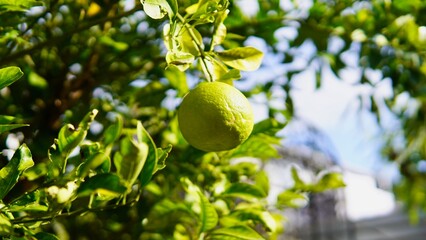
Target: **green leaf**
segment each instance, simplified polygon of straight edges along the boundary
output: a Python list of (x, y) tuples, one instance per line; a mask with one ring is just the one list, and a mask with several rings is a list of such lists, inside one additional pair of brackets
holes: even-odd
[(29, 211), (36, 213), (34, 214), (39, 214), (36, 212), (45, 212), (49, 211), (49, 207), (47, 205), (44, 201), (46, 198), (46, 193), (47, 195), (46, 189), (37, 189), (37, 190), (20, 195), (19, 197), (13, 200), (13, 202), (9, 203), (7, 209), (11, 212), (24, 212), (22, 211), (31, 212)]
[(199, 219), (201, 223), (200, 229), (200, 233), (213, 229), (217, 225), (218, 221), (218, 215), (214, 207), (200, 189), (200, 188), (191, 182), (188, 178), (185, 177), (180, 180), (187, 194), (192, 196), (191, 199), (198, 199), (192, 203), (199, 207), (200, 210), (199, 215)]
[(139, 179), (141, 183), (141, 186), (144, 186), (148, 184), (156, 170), (158, 159), (158, 155), (157, 148), (155, 143), (140, 121), (138, 121), (137, 126), (137, 137), (139, 142), (143, 142), (148, 148), (147, 153), (146, 162), (139, 176)]
[(189, 20), (191, 21), (192, 25), (199, 25), (203, 24), (212, 23), (214, 22), (216, 13), (220, 11), (218, 3), (215, 1), (199, 1), (198, 3), (193, 5), (186, 9), (187, 13), (192, 15)]
[[(21, 71), (19, 67), (15, 67), (13, 66), (11, 67), (1, 68), (0, 71), (0, 89), (4, 88), (16, 81), (23, 76), (23, 72)], [(0, 1), (0, 6), (1, 4), (1, 0)]]
[(199, 187), (194, 184), (187, 178), (181, 178), (181, 182), (186, 192), (194, 198), (198, 198), (195, 204), (199, 206), (200, 210), (199, 217), (201, 224), (200, 229), (200, 233), (202, 233), (212, 229), (216, 226), (219, 219), (215, 208), (214, 207), (200, 189)]
[(252, 135), (256, 135), (257, 134), (262, 133), (266, 134), (270, 136), (274, 136), (285, 127), (285, 124), (281, 123), (275, 119), (271, 118), (267, 118), (255, 124), (253, 128)]
[(104, 173), (102, 174), (98, 174), (88, 179), (81, 184), (77, 191), (79, 196), (89, 196), (97, 193), (102, 195), (111, 196), (115, 197), (122, 194), (126, 192), (127, 188), (121, 184), (121, 180), (119, 176), (111, 173)]
[(14, 129), (22, 127), (29, 126), (28, 124), (0, 124), (0, 134)]
[(346, 186), (344, 182), (344, 180), (342, 174), (334, 172), (329, 172), (331, 173), (327, 173), (321, 177), (321, 179), (314, 185), (313, 190), (315, 192), (321, 192), (327, 190), (335, 189), (339, 188), (344, 187)]
[(274, 137), (269, 136), (265, 134), (256, 134), (258, 135), (253, 135), (249, 137), (246, 141), (236, 148), (232, 153), (232, 157), (243, 157), (248, 156), (266, 160), (267, 159), (276, 158), (280, 156), (277, 149), (274, 145), (279, 143), (279, 139)]
[(177, 91), (177, 96), (179, 97), (183, 97), (189, 90), (187, 82), (186, 74), (178, 69), (175, 65), (170, 65), (165, 69), (164, 74), (165, 76), (168, 80), (172, 87), (176, 89)]
[(201, 222), (200, 233), (205, 232), (212, 229), (217, 226), (218, 220), (218, 215), (214, 207), (209, 201), (203, 194), (201, 191), (197, 191), (198, 195), (200, 199), (200, 205), (201, 211), (200, 218)]
[(120, 149), (114, 156), (114, 163), (117, 169), (117, 173), (124, 182), (129, 192), (142, 170), (144, 166), (147, 159), (149, 148), (147, 144), (134, 139), (132, 135), (128, 135), (120, 141)]
[(169, 147), (163, 148), (157, 148), (157, 157), (158, 155), (157, 165), (154, 171), (154, 173), (165, 168), (166, 166), (165, 162), (168, 156), (172, 149), (172, 145), (167, 146)]
[[(155, 229), (155, 231), (161, 233), (158, 238), (153, 239), (164, 239), (164, 233), (173, 226), (173, 227), (181, 223), (185, 224), (189, 224), (193, 225), (194, 221), (197, 217), (191, 209), (186, 205), (182, 202), (175, 199), (164, 198), (155, 203), (155, 204), (150, 211), (148, 216), (150, 228), (148, 225), (146, 229), (144, 226), (144, 229), (148, 230), (148, 228)], [(152, 239), (151, 237), (147, 239)]]
[(232, 217), (237, 218), (239, 222), (246, 221), (256, 221), (264, 226), (266, 230), (271, 232), (275, 232), (277, 228), (277, 225), (275, 220), (271, 214), (267, 211), (262, 210), (260, 209), (250, 208), (246, 208), (244, 209), (239, 209), (234, 211), (229, 215)]
[(225, 40), (227, 32), (227, 28), (226, 28), (225, 24), (221, 23), (215, 28), (214, 36), (213, 34), (212, 41), (212, 47), (216, 46), (220, 44)]
[(56, 176), (60, 173), (63, 173), (65, 169), (66, 163), (70, 153), (84, 140), (90, 127), (90, 126), (98, 112), (98, 110), (94, 109), (86, 115), (76, 129), (72, 124), (68, 124), (62, 127), (58, 135), (58, 139), (54, 139), (54, 144), (49, 148), (48, 153), (48, 157), (52, 163), (49, 174), (50, 173), (52, 177)]
[(177, 1), (175, 0), (141, 0), (142, 5), (144, 10), (148, 16), (154, 19), (160, 19), (164, 17), (164, 16), (168, 14), (170, 19), (177, 13)]
[(13, 129), (20, 128), (18, 127), (30, 126), (27, 124), (22, 124), (12, 123), (18, 118), (12, 117), (14, 116), (0, 115), (0, 134), (4, 132), (9, 131)]
[(224, 21), (227, 17), (229, 12), (229, 10), (225, 10), (218, 13), (214, 22), (214, 32), (212, 38), (212, 44), (211, 49), (214, 49), (215, 46), (220, 44), (225, 40), (227, 32), (227, 29), (224, 23)]
[(42, 89), (46, 89), (48, 87), (48, 83), (45, 78), (44, 78), (38, 74), (34, 71), (31, 71), (28, 75), (28, 82), (31, 86)]
[(9, 211), (14, 212), (20, 212), (24, 211), (29, 212), (47, 212), (49, 211), (49, 207), (45, 205), (40, 205), (40, 204), (36, 202), (31, 202), (33, 203), (29, 203), (23, 206), (17, 205), (10, 205), (8, 208)]
[(209, 239), (216, 240), (222, 239), (231, 240), (262, 240), (264, 239), (261, 235), (251, 228), (247, 226), (243, 225), (237, 225), (229, 227), (216, 229), (217, 230), (212, 231), (210, 235), (209, 234)]
[(192, 64), (195, 58), (194, 55), (191, 54), (186, 52), (178, 51), (168, 51), (168, 52), (166, 55), (166, 61), (168, 65), (173, 65), (179, 69), (180, 71), (184, 71), (188, 69)]
[(34, 164), (29, 148), (23, 143), (16, 151), (12, 158), (5, 167), (0, 170), (0, 200), (4, 198), (7, 194), (14, 186), (18, 182), (21, 175), (25, 170), (33, 166)]
[(274, 119), (269, 118), (255, 124), (252, 132), (249, 138), (242, 144), (237, 148), (236, 148), (232, 154), (232, 157), (238, 157), (249, 156), (264, 159), (276, 158), (279, 157), (278, 149), (274, 146), (280, 144), (281, 138), (275, 135), (284, 128), (285, 124), (281, 123)]
[(13, 229), (10, 220), (5, 214), (1, 213), (0, 214), (0, 236), (7, 236), (11, 235)]
[(266, 197), (267, 196), (264, 191), (257, 186), (251, 184), (239, 182), (238, 183), (234, 183), (229, 186), (222, 194), (221, 196), (226, 197), (234, 197), (244, 199), (250, 201), (254, 199), (261, 199)]
[(58, 144), (59, 150), (63, 153), (68, 154), (84, 140), (86, 136), (91, 124), (96, 116), (99, 110), (94, 109), (86, 115), (76, 128), (71, 124), (67, 124), (66, 126), (62, 127), (59, 133), (58, 138)]
[(292, 190), (286, 190), (282, 192), (277, 196), (277, 205), (281, 207), (299, 208), (304, 206), (306, 205), (308, 201), (308, 197), (303, 193), (296, 192)]
[(178, 4), (177, 0), (167, 0), (168, 3), (170, 7), (171, 11), (169, 14), (169, 15), (173, 17), (173, 16), (177, 14), (179, 9), (178, 8)]
[(209, 80), (214, 81), (218, 81), (227, 83), (231, 85), (233, 85), (233, 80), (237, 80), (241, 78), (240, 70), (234, 69), (229, 70), (228, 68), (223, 62), (219, 61), (215, 58), (208, 54), (206, 54), (204, 60), (200, 59), (201, 65), (205, 75)]
[(293, 179), (295, 183), (294, 184), (294, 188), (297, 189), (305, 189), (307, 185), (299, 176), (297, 169), (294, 167), (292, 167), (291, 171), (292, 179)]
[(268, 176), (266, 172), (262, 170), (257, 173), (255, 177), (255, 182), (256, 186), (257, 186), (266, 194), (264, 195), (268, 195), (270, 186), (269, 181), (269, 180)]
[(116, 141), (121, 135), (123, 127), (123, 118), (121, 115), (117, 114), (115, 123), (111, 125), (105, 130), (104, 135), (104, 144), (107, 145), (108, 145)]
[(150, 214), (157, 216), (155, 217), (163, 218), (172, 213), (173, 212), (178, 211), (192, 214), (192, 213), (184, 203), (178, 202), (173, 201), (167, 198), (166, 198), (155, 204)]
[(13, 122), (16, 118), (14, 116), (0, 115), (0, 124), (8, 124)]
[(262, 61), (263, 57), (263, 53), (257, 49), (252, 47), (238, 47), (227, 50), (221, 52), (217, 52), (218, 57), (227, 65), (239, 70), (248, 71), (252, 71), (258, 69)]
[[(200, 49), (204, 49), (204, 45), (203, 43), (202, 36), (197, 29), (191, 26), (180, 24), (182, 23), (178, 23), (170, 26), (173, 27), (169, 37), (171, 38), (173, 48), (168, 50), (175, 51), (180, 51), (184, 52), (189, 53), (194, 56), (200, 56)], [(165, 45), (168, 46), (170, 45)]]
[(34, 235), (34, 237), (38, 240), (59, 240), (59, 238), (53, 234), (44, 232), (39, 232)]
[(221, 77), (216, 80), (218, 81), (228, 83), (228, 84), (233, 85), (233, 81), (241, 78), (241, 74), (239, 70), (235, 69), (228, 70), (225, 74), (221, 75)]
[(207, 53), (204, 59), (200, 58), (200, 64), (205, 75), (209, 81), (216, 81), (220, 79), (228, 72), (228, 68), (224, 64), (208, 54)]
[(109, 172), (111, 162), (110, 157), (110, 149), (104, 149), (102, 145), (98, 142), (93, 142), (87, 141), (80, 145), (80, 157), (78, 163), (74, 163), (75, 166), (79, 163), (76, 169), (77, 176), (83, 178), (87, 176), (91, 171), (95, 170), (96, 173), (105, 172)]
[(0, 13), (3, 11), (25, 11), (34, 6), (41, 5), (43, 4), (43, 2), (39, 0), (0, 0)]
[(23, 174), (23, 176), (27, 178), (27, 180), (32, 181), (44, 176), (48, 173), (48, 169), (49, 167), (47, 162), (42, 162), (38, 163), (32, 167), (26, 170)]
[(124, 42), (120, 42), (115, 40), (108, 36), (104, 35), (99, 38), (99, 42), (104, 45), (110, 47), (119, 52), (126, 51), (129, 47), (129, 45), (128, 44)]
[(92, 170), (98, 167), (104, 163), (105, 161), (109, 160), (109, 156), (103, 152), (99, 152), (89, 156), (83, 163), (78, 166), (78, 175), (80, 178), (84, 178), (85, 177), (89, 174), (90, 170)]

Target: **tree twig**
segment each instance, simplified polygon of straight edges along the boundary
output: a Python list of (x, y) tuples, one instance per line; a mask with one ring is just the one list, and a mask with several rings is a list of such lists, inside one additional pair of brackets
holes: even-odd
[(48, 222), (53, 220), (56, 218), (62, 218), (80, 215), (84, 213), (91, 212), (101, 212), (107, 210), (111, 210), (118, 209), (118, 208), (130, 206), (137, 202), (139, 198), (137, 198), (133, 200), (119, 205), (110, 205), (94, 208), (90, 208), (88, 207), (75, 210), (75, 211), (57, 214), (55, 214), (48, 216), (41, 217), (29, 218), (25, 216), (23, 217), (10, 220), (11, 224), (22, 224), (40, 222)]
[(26, 55), (40, 50), (45, 47), (53, 45), (57, 42), (62, 40), (71, 38), (75, 34), (82, 32), (94, 26), (125, 17), (130, 15), (141, 9), (139, 5), (131, 10), (115, 16), (94, 20), (94, 21), (77, 28), (69, 32), (65, 33), (61, 36), (51, 38), (45, 41), (31, 47), (11, 54), (0, 59), (0, 66), (4, 65)]

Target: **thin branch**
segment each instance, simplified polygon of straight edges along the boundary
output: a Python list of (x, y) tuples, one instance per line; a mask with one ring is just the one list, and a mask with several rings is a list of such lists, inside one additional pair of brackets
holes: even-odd
[(57, 42), (60, 41), (71, 38), (73, 35), (84, 31), (94, 26), (103, 24), (104, 23), (125, 17), (130, 15), (141, 9), (139, 5), (131, 10), (115, 16), (103, 18), (104, 19), (98, 19), (94, 21), (68, 32), (61, 36), (51, 38), (32, 47), (9, 55), (4, 57), (5, 58), (0, 59), (0, 66), (7, 64), (9, 62), (13, 61), (26, 55), (42, 49), (42, 48), (53, 45)]
[(213, 81), (213, 76), (211, 72), (210, 72), (207, 64), (205, 60), (206, 58), (205, 54), (204, 53), (204, 49), (202, 49), (201, 45), (202, 44), (197, 41), (197, 37), (195, 35), (193, 31), (188, 25), (186, 22), (185, 18), (183, 18), (178, 12), (177, 16), (187, 30), (196, 46), (200, 54), (201, 61), (205, 68), (207, 72), (208, 76), (208, 78), (206, 78), (210, 81)]
[(53, 220), (56, 218), (62, 218), (80, 215), (87, 212), (100, 212), (108, 210), (112, 210), (132, 205), (138, 201), (139, 197), (137, 197), (137, 198), (129, 202), (119, 205), (110, 205), (94, 208), (82, 208), (71, 212), (61, 213), (43, 217), (29, 218), (24, 216), (24, 217), (13, 219), (9, 221), (13, 224), (22, 224), (40, 222), (48, 222)]

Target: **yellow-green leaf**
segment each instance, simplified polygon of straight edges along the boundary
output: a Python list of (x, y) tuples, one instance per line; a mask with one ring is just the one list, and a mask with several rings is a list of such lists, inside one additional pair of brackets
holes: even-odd
[(224, 228), (220, 228), (213, 231), (212, 232), (209, 238), (209, 239), (220, 240), (218, 239), (238, 240), (236, 239), (243, 240), (262, 240), (264, 239), (261, 235), (251, 228), (247, 226), (243, 225), (237, 225), (233, 226)]
[(266, 197), (267, 196), (265, 192), (261, 189), (258, 186), (246, 183), (240, 182), (239, 182), (231, 184), (223, 193), (222, 196), (227, 197), (234, 197), (244, 199), (248, 201), (250, 201), (254, 199), (261, 199)]
[(134, 139), (132, 135), (128, 135), (120, 141), (120, 151), (114, 155), (114, 163), (117, 169), (117, 173), (124, 182), (129, 191), (133, 185), (141, 172), (145, 164), (148, 154), (149, 147), (145, 142), (141, 142)]
[(176, 89), (179, 97), (183, 97), (189, 90), (188, 84), (187, 83), (186, 74), (178, 69), (177, 67), (173, 65), (169, 65), (164, 72), (165, 77), (167, 78), (172, 87)]
[(12, 225), (9, 218), (5, 215), (1, 213), (0, 214), (0, 236), (7, 236), (11, 234), (12, 230), (13, 230)]
[(170, 19), (174, 16), (177, 11), (177, 1), (175, 0), (141, 0), (142, 5), (144, 10), (148, 16), (154, 19), (160, 19), (164, 17), (164, 16), (168, 14)]
[(238, 47), (232, 49), (223, 51), (221, 52), (217, 52), (218, 57), (226, 64), (230, 66), (239, 70), (248, 71), (252, 71), (258, 69), (261, 64), (263, 57), (263, 52), (253, 47)]
[(28, 75), (28, 81), (31, 86), (38, 88), (45, 89), (48, 85), (48, 83), (45, 78), (44, 78), (35, 72), (33, 71), (31, 71)]
[(169, 51), (166, 56), (166, 61), (169, 65), (173, 65), (177, 67), (180, 71), (184, 71), (188, 69), (192, 64), (195, 58), (192, 54), (186, 52), (176, 51)]
[(1, 68), (0, 71), (0, 89), (1, 89), (8, 86), (17, 80), (21, 77), (22, 77), (23, 73), (20, 69), (21, 68), (17, 67), (12, 66), (12, 67)]

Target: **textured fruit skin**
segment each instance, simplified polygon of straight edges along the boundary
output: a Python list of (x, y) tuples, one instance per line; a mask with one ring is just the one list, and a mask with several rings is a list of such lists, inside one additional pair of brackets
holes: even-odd
[(195, 148), (208, 152), (213, 152), (229, 150), (235, 148), (247, 139), (251, 133), (254, 123), (253, 111), (249, 102), (245, 96), (240, 91), (228, 84), (220, 82), (211, 82), (200, 84), (185, 96), (178, 110), (178, 119), (179, 127), (184, 138)]

